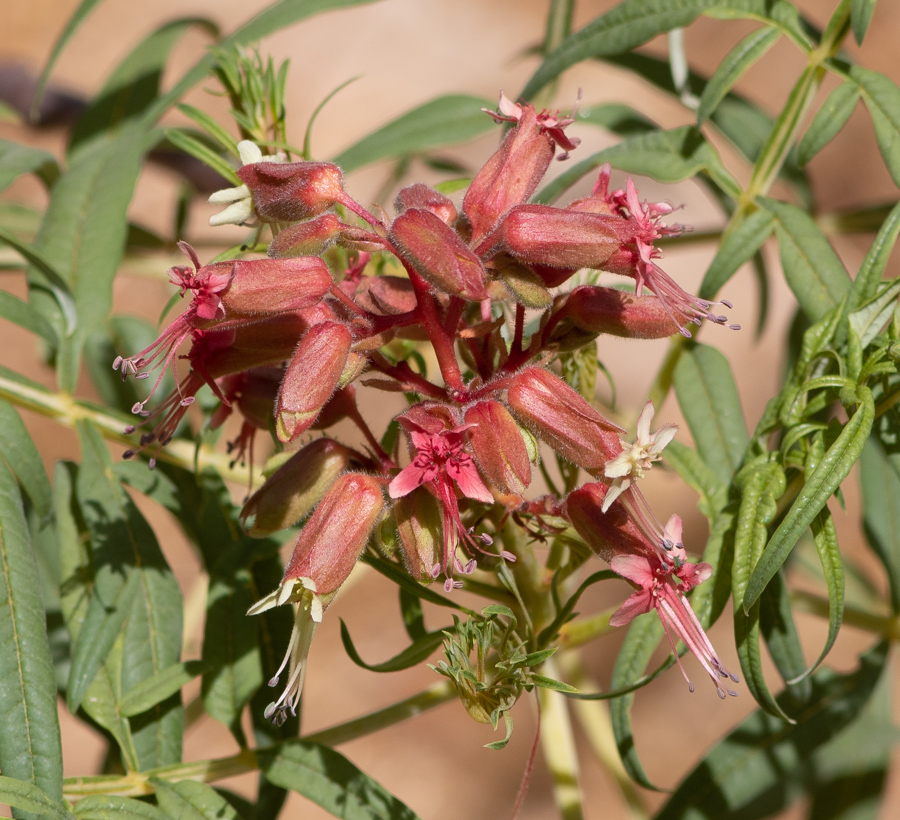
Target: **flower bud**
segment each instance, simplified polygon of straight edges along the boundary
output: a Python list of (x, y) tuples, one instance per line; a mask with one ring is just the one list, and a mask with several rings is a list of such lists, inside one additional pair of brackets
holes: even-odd
[(407, 262), (428, 282), (445, 293), (460, 296), (472, 301), (479, 301), (486, 298), (485, 271), (480, 260), (453, 230), (430, 211), (419, 209), (410, 209), (395, 219), (391, 226), (390, 239), (397, 246), (400, 256)]
[(381, 515), (383, 508), (382, 482), (371, 476), (347, 472), (335, 481), (316, 508), (300, 534), (284, 576), (285, 580), (303, 578), (311, 579), (315, 583), (316, 593), (323, 598), (333, 594), (347, 578), (366, 545), (370, 535)]
[(595, 286), (584, 286), (575, 289), (570, 293), (558, 315), (560, 319), (569, 319), (579, 329), (596, 335), (603, 333), (622, 337), (647, 339), (664, 338), (680, 332), (680, 328), (666, 310), (661, 300), (655, 296), (638, 296), (610, 288)]
[(494, 246), (499, 245), (514, 257), (526, 263), (575, 270), (583, 268), (601, 268), (631, 235), (626, 230), (627, 222), (621, 218), (556, 208), (544, 205), (520, 205), (509, 212), (490, 239)]
[(619, 454), (623, 449), (619, 437), (626, 431), (602, 417), (581, 395), (557, 376), (542, 368), (530, 367), (513, 376), (508, 392), (508, 404), (516, 418), (530, 429), (562, 457), (596, 475), (602, 475), (605, 463)]
[(398, 215), (410, 209), (423, 209), (432, 213), (448, 225), (452, 225), (457, 219), (457, 210), (453, 202), (448, 197), (421, 183), (417, 183), (401, 189), (398, 193), (394, 204)]
[(393, 500), (393, 515), (399, 535), (399, 543), (406, 568), (411, 577), (422, 583), (428, 583), (434, 579), (433, 567), (440, 564), (443, 553), (443, 526), (441, 512), (436, 498), (424, 487), (419, 487), (407, 495)]
[(532, 105), (521, 106), (521, 115), (516, 124), (508, 133), (501, 147), (485, 164), (472, 181), (463, 200), (462, 208), (472, 227), (472, 243), (477, 243), (492, 230), (502, 216), (512, 208), (525, 202), (534, 192), (548, 168), (554, 153), (554, 142), (538, 125), (536, 113)]
[(552, 297), (541, 277), (531, 269), (504, 253), (501, 253), (491, 259), (487, 267), (496, 275), (506, 290), (516, 301), (529, 308), (541, 310), (547, 308), (552, 301)]
[(340, 384), (349, 357), (352, 340), (350, 331), (342, 324), (335, 322), (324, 322), (310, 328), (300, 341), (286, 372), (276, 406), (276, 432), (280, 441), (288, 443), (308, 429)]
[(357, 304), (365, 310), (380, 315), (394, 315), (411, 312), (416, 309), (417, 302), (412, 283), (408, 278), (393, 276), (364, 276), (356, 286), (353, 297)]
[(615, 554), (629, 553), (649, 555), (654, 552), (622, 505), (612, 505), (606, 512), (602, 511), (603, 502), (609, 487), (599, 483), (588, 483), (566, 496), (564, 515), (572, 524), (580, 536), (596, 554), (608, 562)]
[(245, 504), (241, 512), (242, 525), (246, 533), (254, 537), (264, 537), (293, 525), (306, 516), (319, 502), (336, 479), (348, 466), (350, 459), (349, 449), (327, 438), (319, 438), (302, 448), (272, 474), (261, 488), (255, 492)]
[(317, 216), (343, 199), (342, 171), (335, 165), (325, 162), (306, 162), (284, 163), (262, 162), (243, 166), (236, 173), (252, 194), (255, 215), (263, 222), (296, 222)]
[(269, 245), (267, 252), (270, 257), (279, 258), (313, 256), (321, 254), (337, 240), (342, 227), (341, 221), (333, 214), (324, 214), (312, 220), (292, 225), (280, 231)]
[(329, 270), (322, 260), (315, 256), (303, 256), (298, 258), (277, 259), (239, 260), (228, 264), (233, 265), (233, 273), (229, 285), (219, 295), (226, 310), (226, 318), (232, 313), (252, 314), (257, 313), (277, 313), (301, 310), (312, 307), (322, 299), (333, 283)]
[(531, 469), (528, 451), (518, 426), (504, 406), (496, 401), (482, 401), (471, 407), (465, 413), (465, 423), (470, 426), (467, 435), (474, 455), (483, 475), (503, 493), (522, 495), (531, 482)]

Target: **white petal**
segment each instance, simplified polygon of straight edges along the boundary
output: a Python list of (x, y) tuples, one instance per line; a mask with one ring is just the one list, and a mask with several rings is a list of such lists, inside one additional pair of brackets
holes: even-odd
[(610, 478), (617, 478), (629, 475), (633, 472), (634, 465), (630, 456), (630, 450), (626, 450), (614, 459), (605, 463), (604, 468), (604, 474)]
[(630, 486), (631, 482), (627, 477), (618, 481), (614, 482), (604, 498), (601, 508), (601, 512), (605, 513), (616, 499)]
[(250, 191), (246, 185), (242, 185), (237, 187), (224, 189), (215, 192), (208, 197), (208, 202), (212, 204), (224, 204), (238, 201), (242, 199), (250, 196)]
[(253, 164), (261, 161), (263, 156), (260, 148), (253, 142), (249, 140), (244, 140), (238, 143), (237, 148), (243, 165)]
[(248, 197), (230, 205), (218, 214), (214, 214), (209, 220), (210, 226), (218, 226), (228, 224), (235, 224), (239, 225), (247, 221), (251, 217), (253, 212), (252, 205), (252, 200)]
[(673, 424), (669, 424), (658, 429), (652, 438), (652, 444), (649, 449), (653, 454), (658, 455), (674, 438), (678, 431), (678, 426)]
[(647, 401), (642, 410), (637, 421), (636, 430), (636, 443), (643, 443), (651, 440), (650, 431), (650, 427), (655, 411), (652, 401)]

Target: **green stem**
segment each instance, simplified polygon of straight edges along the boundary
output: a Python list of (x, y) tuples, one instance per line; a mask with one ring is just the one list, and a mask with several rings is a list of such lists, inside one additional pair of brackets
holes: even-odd
[[(552, 781), (555, 799), (563, 820), (583, 820), (581, 789), (579, 785), (578, 755), (575, 746), (567, 700), (561, 693), (540, 687), (538, 694), (541, 711), (541, 744)], [(559, 680), (559, 670), (551, 657), (544, 665), (544, 674)]]
[(611, 615), (615, 612), (615, 608), (610, 608), (594, 615), (576, 619), (571, 621), (560, 628), (560, 634), (557, 645), (565, 649), (571, 649), (585, 644), (614, 630), (616, 627), (610, 627), (609, 622)]
[[(844, 612), (843, 623), (885, 638), (895, 642), (900, 641), (900, 619), (895, 616), (889, 616), (878, 615), (860, 610), (852, 607), (845, 607)], [(819, 616), (827, 620), (830, 616), (830, 604), (826, 598), (801, 590), (790, 592), (791, 601), (802, 611)]]

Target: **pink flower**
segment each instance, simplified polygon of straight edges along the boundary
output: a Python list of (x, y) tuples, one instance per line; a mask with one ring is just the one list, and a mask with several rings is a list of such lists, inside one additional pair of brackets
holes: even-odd
[[(555, 144), (560, 146), (564, 153), (557, 158), (562, 161), (568, 158), (568, 153), (576, 148), (580, 143), (580, 139), (567, 137), (563, 130), (575, 121), (575, 115), (580, 97), (580, 93), (571, 117), (561, 117), (558, 111), (553, 113), (546, 109), (537, 114), (536, 121), (541, 132), (545, 133)], [(498, 105), (501, 114), (486, 109), (482, 109), (497, 122), (519, 122), (523, 115), (523, 105), (510, 101), (502, 91)]]
[[(464, 565), (455, 556), (457, 546), (462, 544), (469, 553), (476, 552), (487, 554), (477, 543), (471, 532), (467, 530), (461, 519), (456, 492), (457, 488), (466, 497), (487, 504), (494, 504), (494, 498), (480, 477), (473, 457), (464, 450), (465, 441), (463, 433), (473, 425), (465, 424), (455, 428), (430, 432), (409, 418), (401, 417), (398, 422), (408, 430), (416, 454), (411, 462), (389, 484), (389, 495), (394, 499), (406, 496), (422, 485), (426, 485), (439, 501), (442, 510), (444, 541), (443, 561), (432, 566), (432, 577), (436, 578), (443, 570), (446, 580), (444, 586), (446, 591), (461, 587), (462, 583), (452, 578), (454, 568), (464, 574), (471, 573), (475, 567), (474, 558)], [(489, 536), (483, 535), (478, 539), (488, 546), (492, 542)], [(507, 560), (516, 560), (512, 554), (505, 551), (500, 555)]]
[(677, 640), (681, 640), (698, 659), (712, 680), (720, 698), (738, 695), (735, 691), (722, 687), (720, 680), (729, 679), (737, 683), (740, 679), (728, 671), (718, 656), (684, 594), (711, 576), (712, 568), (706, 563), (683, 563), (673, 568), (659, 560), (656, 556), (638, 555), (615, 555), (610, 562), (612, 570), (639, 587), (610, 618), (610, 626), (624, 626), (640, 615), (655, 610), (660, 618), (678, 665), (692, 692), (694, 687), (682, 665), (677, 652)]

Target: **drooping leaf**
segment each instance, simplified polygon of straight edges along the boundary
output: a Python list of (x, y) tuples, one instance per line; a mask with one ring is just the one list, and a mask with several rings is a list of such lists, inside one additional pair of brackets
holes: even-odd
[(811, 217), (798, 207), (766, 197), (760, 197), (757, 202), (774, 216), (781, 260), (787, 282), (798, 302), (809, 319), (815, 323), (840, 301), (850, 288), (850, 280), (839, 258)]
[(863, 40), (876, 4), (877, 0), (852, 0), (851, 5), (851, 23), (856, 41), (861, 45)]
[[(40, 596), (38, 570), (32, 552), (19, 489), (11, 472), (0, 461), (0, 713), (4, 726), (0, 734), (0, 769), (4, 774), (4, 782), (13, 777), (37, 788), (54, 804), (62, 799), (62, 751), (57, 713), (55, 680)], [(39, 809), (33, 813), (17, 812), (18, 817), (38, 817)], [(26, 788), (25, 798), (35, 798)], [(66, 814), (60, 806), (61, 817)]]
[(184, 820), (240, 820), (234, 808), (210, 786), (204, 783), (188, 780), (172, 783), (160, 780), (153, 780), (159, 805), (168, 817)]
[(603, 103), (580, 107), (576, 116), (576, 124), (585, 123), (601, 127), (618, 135), (625, 137), (648, 133), (657, 130), (657, 126), (642, 114), (629, 106), (621, 103)]
[(15, 810), (13, 816), (17, 818), (42, 818), (46, 820), (73, 820), (72, 814), (68, 811), (67, 804), (60, 798), (54, 799), (44, 791), (32, 783), (0, 774), (0, 803), (5, 803)]
[(343, 619), (341, 619), (341, 638), (346, 652), (355, 664), (372, 672), (392, 672), (406, 669), (419, 664), (429, 657), (436, 648), (441, 645), (445, 637), (444, 633), (441, 629), (428, 633), (412, 643), (411, 645), (389, 660), (379, 664), (368, 664), (363, 661), (355, 647)]
[(848, 301), (848, 310), (852, 310), (872, 298), (875, 294), (900, 231), (900, 201), (891, 210), (881, 226), (855, 278)]
[(493, 110), (496, 102), (467, 95), (447, 95), (432, 100), (407, 112), (376, 131), (363, 138), (334, 157), (333, 161), (348, 172), (383, 159), (401, 157), (425, 152), (433, 149), (465, 142), (496, 127), (495, 122), (480, 109), (485, 108)]
[(859, 341), (860, 348), (864, 349), (880, 335), (885, 326), (892, 318), (900, 290), (900, 279), (896, 279), (891, 282), (885, 284), (881, 291), (870, 301), (848, 315), (849, 322)]
[(742, 605), (746, 611), (755, 602), (770, 579), (780, 568), (790, 551), (849, 473), (861, 453), (870, 432), (874, 416), (874, 402), (870, 389), (860, 385), (857, 389), (858, 406), (838, 437), (828, 449), (824, 457), (808, 477), (805, 484), (767, 545), (748, 582)]
[(791, 600), (783, 572), (778, 572), (760, 597), (760, 631), (765, 644), (782, 680), (788, 685), (788, 690), (791, 694), (793, 712), (799, 706), (807, 704), (811, 691), (808, 676), (811, 670), (807, 669), (802, 646), (791, 606)]
[(795, 725), (788, 725), (761, 710), (754, 713), (715, 747), (687, 777), (656, 816), (656, 820), (683, 820), (698, 818), (740, 817), (744, 820), (754, 820), (774, 815), (802, 793), (804, 776), (811, 763), (811, 756), (854, 721), (869, 700), (883, 670), (886, 656), (886, 646), (880, 644), (861, 658), (859, 669), (847, 675), (838, 675), (828, 670), (821, 670), (812, 677), (813, 689), (809, 704)]
[(724, 485), (729, 483), (740, 464), (748, 441), (748, 437), (736, 385), (727, 360), (717, 349), (701, 344), (692, 344), (685, 348), (676, 367), (673, 381), (679, 405), (704, 462)]
[(296, 740), (283, 744), (275, 750), (259, 750), (258, 757), (260, 767), (267, 779), (283, 788), (297, 792), (329, 812), (346, 820), (417, 820), (417, 815), (380, 785), (365, 774), (345, 757), (332, 749), (309, 741)]
[(858, 66), (852, 66), (849, 75), (858, 85), (873, 122), (877, 142), (885, 164), (895, 183), (900, 187), (900, 89), (893, 81), (883, 74)]
[(798, 145), (797, 158), (800, 165), (805, 165), (834, 138), (847, 122), (860, 97), (860, 92), (856, 83), (846, 82), (834, 89), (816, 113)]
[(774, 229), (774, 218), (770, 212), (764, 209), (758, 209), (742, 220), (731, 231), (727, 233), (718, 248), (701, 284), (699, 294), (702, 299), (712, 299), (745, 262), (749, 261), (759, 250)]
[(143, 713), (170, 697), (205, 670), (207, 666), (201, 661), (187, 661), (170, 665), (151, 677), (144, 680), (125, 692), (119, 704), (119, 710), (122, 715), (129, 717)]
[(863, 505), (863, 521), (868, 543), (884, 566), (889, 583), (891, 611), (900, 614), (900, 477), (892, 466), (880, 443), (873, 439), (865, 444), (860, 460), (860, 477)]
[(40, 517), (46, 519), (51, 513), (51, 487), (39, 451), (16, 410), (7, 402), (0, 400), (0, 456), (12, 470), (33, 504)]
[(700, 100), (697, 112), (697, 125), (701, 125), (708, 119), (712, 112), (745, 72), (767, 52), (780, 37), (780, 32), (774, 28), (763, 27), (753, 32), (738, 43), (722, 60), (706, 87)]
[(41, 149), (19, 144), (5, 139), (0, 139), (0, 192), (6, 189), (18, 176), (28, 173), (35, 173), (49, 188), (55, 180), (59, 173), (58, 165), (54, 156), (48, 152)]
[(0, 317), (12, 322), (39, 336), (50, 345), (54, 345), (57, 340), (51, 325), (25, 301), (5, 291), (0, 291)]

